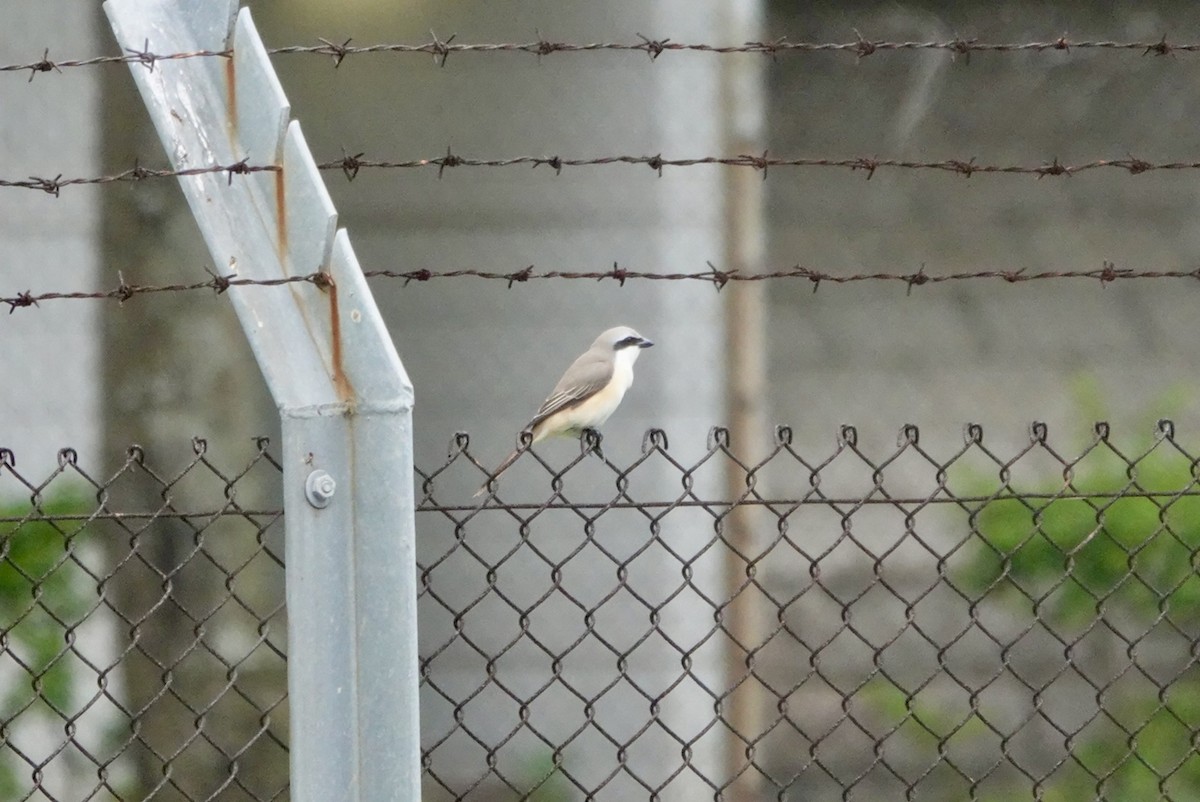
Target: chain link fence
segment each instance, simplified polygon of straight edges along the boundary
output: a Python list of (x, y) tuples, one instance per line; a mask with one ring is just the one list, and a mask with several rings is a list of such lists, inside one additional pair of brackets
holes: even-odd
[(287, 796), (285, 646), (281, 510), (254, 508), (243, 501), (255, 483), (278, 484), (279, 467), (261, 441), (252, 457), (235, 471), (222, 470), (210, 459), (205, 441), (197, 439), (187, 457), (154, 462), (138, 447), (131, 448), (115, 470), (85, 465), (71, 448), (58, 452), (57, 468), (47, 476), (31, 476), (19, 469), (16, 454), (0, 448), (0, 533), (0, 608), (4, 637), (0, 659), (3, 748), (0, 752), (0, 797), (7, 799), (276, 799)]
[[(648, 432), (639, 457), (618, 465), (591, 438), (566, 462), (561, 449), (525, 453), (481, 501), (469, 495), (489, 474), (465, 435), (456, 436), (445, 463), (417, 472), (424, 793), (427, 800), (558, 799), (1193, 799), (1200, 795), (1200, 761), (1194, 752), (1200, 713), (1197, 460), (1163, 420), (1152, 437), (1129, 447), (1099, 424), (1083, 449), (1063, 450), (1036, 423), (1025, 446), (1000, 452), (972, 425), (954, 450), (928, 448), (915, 427), (905, 427), (895, 448), (867, 449), (851, 426), (842, 429), (832, 450), (802, 449), (780, 428), (771, 454), (747, 464), (716, 429), (699, 459), (684, 460), (661, 431)], [(0, 649), (0, 798), (18, 800), (266, 800), (287, 798), (287, 722), (281, 509), (258, 501), (278, 492), (280, 468), (264, 440), (231, 471), (197, 439), (190, 453), (155, 460), (133, 447), (113, 470), (99, 470), (64, 449), (51, 475), (29, 476), (11, 452), (0, 450), (0, 612), (4, 626)], [(745, 477), (745, 491), (733, 500), (708, 489), (729, 469)]]

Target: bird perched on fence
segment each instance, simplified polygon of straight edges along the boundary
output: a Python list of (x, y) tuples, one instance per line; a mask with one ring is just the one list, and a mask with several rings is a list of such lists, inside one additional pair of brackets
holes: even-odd
[(524, 430), (531, 436), (508, 456), (475, 494), (476, 497), (488, 491), (490, 485), (530, 446), (549, 437), (562, 436), (579, 437), (586, 431), (598, 428), (614, 413), (633, 381), (633, 366), (642, 350), (654, 344), (630, 327), (620, 326), (605, 330), (589, 348), (571, 364)]

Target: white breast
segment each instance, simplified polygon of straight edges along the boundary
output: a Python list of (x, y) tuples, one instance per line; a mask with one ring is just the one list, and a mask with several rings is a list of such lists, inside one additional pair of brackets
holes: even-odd
[(564, 434), (576, 437), (581, 429), (599, 427), (615, 412), (633, 381), (633, 365), (640, 349), (634, 348), (625, 348), (616, 353), (614, 363), (614, 373), (608, 385), (582, 403), (556, 414), (552, 425), (545, 427), (545, 435)]
[(637, 355), (637, 349), (627, 348), (620, 351), (616, 354), (613, 377), (608, 386), (603, 390), (596, 394), (597, 404), (594, 408), (594, 422), (586, 425), (598, 426), (606, 421), (616, 410), (633, 381), (633, 363)]

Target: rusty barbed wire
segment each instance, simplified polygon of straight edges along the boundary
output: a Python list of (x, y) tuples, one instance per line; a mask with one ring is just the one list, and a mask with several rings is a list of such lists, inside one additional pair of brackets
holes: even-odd
[(121, 303), (140, 295), (177, 292), (187, 292), (205, 289), (211, 290), (218, 295), (235, 286), (251, 286), (268, 287), (299, 283), (311, 283), (319, 287), (328, 286), (331, 282), (329, 274), (322, 272), (272, 279), (251, 279), (239, 277), (235, 274), (219, 275), (207, 270), (210, 280), (187, 283), (180, 283), (164, 285), (143, 285), (127, 283), (119, 274), (119, 282), (116, 287), (108, 290), (87, 291), (45, 292), (36, 294), (31, 291), (20, 292), (12, 296), (0, 298), (0, 304), (8, 305), (10, 314), (17, 309), (38, 306), (42, 301), (61, 300), (116, 300)]
[(626, 280), (675, 281), (698, 281), (711, 283), (718, 291), (731, 281), (750, 282), (786, 279), (797, 279), (811, 282), (815, 293), (822, 283), (847, 284), (874, 281), (903, 283), (911, 293), (912, 287), (949, 282), (988, 279), (998, 279), (1010, 283), (1057, 279), (1092, 279), (1104, 284), (1118, 280), (1139, 279), (1200, 279), (1200, 269), (1167, 271), (1137, 270), (1117, 267), (1114, 263), (1105, 262), (1097, 269), (1028, 272), (1025, 268), (1010, 270), (986, 270), (937, 274), (926, 273), (924, 267), (910, 273), (888, 272), (863, 272), (842, 274), (810, 268), (798, 264), (785, 269), (756, 273), (720, 269), (707, 262), (708, 270), (684, 273), (661, 273), (626, 269), (615, 263), (610, 270), (584, 272), (553, 270), (538, 271), (533, 265), (514, 272), (492, 272), (475, 269), (443, 271), (418, 270), (408, 271), (373, 270), (364, 272), (368, 278), (377, 277), (401, 279), (405, 282), (467, 277), (504, 281), (510, 286), (532, 280), (556, 279), (601, 281), (612, 280), (623, 286)]
[(207, 57), (231, 58), (233, 54), (232, 50), (202, 50), (159, 54), (150, 52), (148, 40), (142, 50), (127, 49), (124, 55), (116, 56), (102, 56), (78, 59), (51, 60), (49, 56), (50, 51), (48, 47), (44, 48), (42, 58), (29, 62), (0, 65), (0, 72), (29, 72), (28, 82), (32, 82), (33, 78), (40, 73), (60, 72), (65, 68), (87, 67), (110, 64), (122, 64), (141, 63), (151, 70), (158, 61), (168, 61)]
[(726, 157), (667, 158), (661, 155), (621, 155), (575, 158), (564, 158), (560, 156), (530, 156), (495, 159), (470, 158), (454, 154), (448, 149), (444, 156), (401, 161), (383, 161), (364, 158), (364, 153), (344, 155), (341, 159), (322, 162), (317, 166), (323, 170), (340, 170), (352, 181), (363, 168), (391, 169), (436, 168), (440, 177), (446, 169), (462, 167), (504, 168), (514, 166), (549, 167), (557, 174), (567, 167), (623, 165), (643, 165), (662, 175), (664, 168), (710, 165), (749, 168), (762, 171), (764, 178), (771, 167), (815, 167), (838, 168), (864, 172), (869, 180), (879, 169), (929, 170), (954, 173), (967, 178), (979, 174), (1024, 174), (1038, 177), (1067, 176), (1094, 170), (1116, 168), (1134, 175), (1153, 171), (1200, 170), (1200, 161), (1151, 162), (1131, 155), (1115, 159), (1096, 159), (1075, 164), (1063, 164), (1057, 158), (1035, 165), (979, 163), (975, 157), (926, 161), (871, 157), (832, 158), (818, 157), (772, 157), (768, 151), (758, 155), (745, 154)]
[[(856, 39), (838, 42), (792, 41), (785, 36), (772, 40), (731, 45), (677, 42), (668, 37), (657, 39), (638, 34), (639, 41), (586, 43), (549, 40), (539, 35), (536, 40), (524, 42), (486, 43), (455, 42), (456, 34), (442, 39), (432, 32), (430, 41), (417, 43), (383, 43), (355, 46), (350, 38), (340, 42), (318, 37), (318, 44), (281, 46), (267, 49), (271, 55), (316, 55), (332, 58), (335, 69), (349, 56), (390, 53), (428, 55), (443, 67), (451, 53), (510, 53), (532, 55), (540, 58), (559, 53), (621, 52), (646, 54), (654, 62), (664, 53), (758, 54), (774, 57), (791, 54), (845, 53), (861, 59), (883, 52), (943, 51), (967, 61), (972, 53), (1017, 53), (1082, 50), (1137, 53), (1160, 56), (1200, 51), (1200, 43), (1169, 43), (1165, 34), (1158, 40), (1120, 40), (1097, 39), (1073, 40), (1065, 35), (1043, 40), (1016, 42), (988, 42), (973, 38), (954, 37), (950, 39), (921, 41), (895, 41), (865, 38), (856, 32)], [(51, 59), (49, 48), (44, 48), (41, 59), (0, 65), (0, 72), (29, 73), (29, 82), (39, 73), (60, 72), (64, 69), (114, 64), (141, 64), (152, 70), (157, 62), (198, 58), (231, 58), (233, 50), (202, 50), (172, 53), (154, 53), (147, 41), (141, 50), (127, 49), (123, 54), (85, 58)]]
[(336, 67), (349, 55), (380, 53), (420, 53), (432, 55), (443, 66), (450, 53), (494, 53), (503, 52), (531, 54), (541, 58), (555, 53), (608, 52), (635, 52), (647, 54), (652, 61), (667, 52), (693, 52), (723, 55), (743, 53), (776, 56), (783, 54), (833, 52), (849, 53), (860, 59), (879, 52), (928, 51), (946, 51), (953, 55), (969, 56), (973, 52), (992, 52), (997, 53), (1084, 49), (1120, 51), (1140, 51), (1144, 54), (1166, 55), (1175, 52), (1194, 52), (1200, 49), (1200, 44), (1174, 44), (1167, 41), (1165, 33), (1158, 41), (1070, 40), (1064, 35), (1051, 40), (1019, 42), (987, 42), (972, 38), (955, 37), (947, 40), (907, 41), (869, 40), (856, 33), (855, 40), (838, 42), (791, 41), (785, 36), (773, 40), (749, 42), (738, 45), (674, 42), (670, 38), (654, 39), (638, 33), (638, 42), (571, 43), (550, 41), (540, 36), (536, 41), (521, 43), (454, 43), (455, 34), (442, 41), (431, 31), (431, 41), (414, 45), (386, 44), (351, 46), (349, 38), (340, 44), (322, 38), (319, 45), (278, 47), (268, 50), (273, 54), (315, 54), (333, 57)]
[(61, 173), (53, 177), (31, 176), (25, 179), (0, 179), (0, 188), (17, 188), (38, 190), (59, 198), (62, 189), (69, 186), (92, 185), (101, 185), (125, 182), (135, 182), (151, 179), (192, 176), (215, 173), (226, 173), (230, 185), (234, 176), (260, 172), (278, 172), (283, 169), (277, 165), (250, 165), (247, 158), (231, 164), (179, 169), (163, 168), (145, 168), (136, 161), (134, 167), (118, 173), (95, 177), (84, 177), (64, 178)]
[[(612, 269), (597, 271), (539, 270), (533, 265), (514, 271), (489, 271), (480, 269), (436, 270), (423, 268), (405, 271), (381, 269), (364, 271), (366, 278), (395, 279), (405, 283), (467, 278), (505, 282), (508, 288), (531, 281), (551, 280), (615, 281), (622, 286), (629, 280), (666, 281), (695, 281), (709, 283), (718, 291), (731, 282), (753, 282), (777, 280), (801, 280), (810, 282), (814, 293), (824, 284), (842, 285), (869, 282), (885, 282), (903, 284), (909, 294), (914, 287), (960, 281), (998, 280), (1013, 284), (1037, 281), (1083, 279), (1097, 281), (1103, 285), (1117, 281), (1156, 279), (1177, 279), (1200, 280), (1200, 267), (1189, 270), (1141, 270), (1117, 267), (1114, 263), (1106, 262), (1096, 269), (1030, 271), (1026, 269), (964, 271), (940, 274), (926, 272), (924, 267), (912, 272), (863, 272), (842, 274), (796, 265), (790, 268), (759, 273), (722, 270), (709, 263), (705, 271), (664, 273), (625, 268), (614, 262)], [(210, 277), (207, 281), (161, 285), (144, 285), (126, 282), (122, 277), (115, 288), (91, 291), (57, 291), (36, 293), (31, 290), (0, 297), (0, 304), (8, 306), (10, 315), (17, 309), (39, 306), (41, 302), (59, 300), (115, 300), (122, 303), (140, 295), (210, 290), (218, 295), (233, 287), (270, 287), (299, 283), (310, 283), (323, 288), (333, 282), (328, 273), (318, 272), (275, 279), (249, 279), (232, 274), (220, 275), (207, 270)]]
[[(979, 163), (976, 158), (931, 160), (924, 161), (860, 156), (845, 158), (771, 156), (768, 151), (760, 155), (708, 156), (689, 158), (671, 158), (660, 155), (618, 155), (572, 158), (557, 156), (526, 156), (503, 158), (476, 158), (457, 155), (448, 150), (444, 156), (406, 160), (377, 160), (366, 158), (364, 153), (344, 154), (341, 158), (317, 163), (318, 170), (343, 172), (348, 181), (353, 181), (362, 169), (436, 169), (440, 179), (447, 169), (466, 168), (548, 167), (559, 175), (564, 168), (624, 165), (649, 167), (661, 177), (665, 168), (682, 168), (700, 166), (725, 166), (760, 170), (765, 180), (770, 168), (837, 168), (864, 173), (868, 181), (879, 170), (891, 169), (945, 172), (968, 178), (977, 175), (1031, 175), (1039, 178), (1066, 176), (1103, 169), (1116, 169), (1134, 175), (1150, 172), (1200, 170), (1200, 160), (1153, 162), (1130, 155), (1114, 159), (1098, 159), (1066, 165), (1056, 158), (1037, 164), (1009, 164)], [(99, 185), (227, 172), (230, 184), (236, 175), (283, 170), (279, 165), (253, 164), (246, 158), (231, 164), (180, 169), (143, 167), (138, 162), (130, 169), (114, 174), (92, 177), (32, 176), (22, 179), (0, 179), (0, 187), (38, 190), (58, 197), (64, 187), (84, 185)]]

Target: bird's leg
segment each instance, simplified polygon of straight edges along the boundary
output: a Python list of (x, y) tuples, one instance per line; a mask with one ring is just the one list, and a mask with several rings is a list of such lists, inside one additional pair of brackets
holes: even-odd
[(602, 440), (602, 436), (599, 431), (590, 427), (582, 429), (580, 438), (581, 448), (581, 454), (586, 455), (589, 451), (596, 454), (602, 461), (604, 458), (601, 446)]

